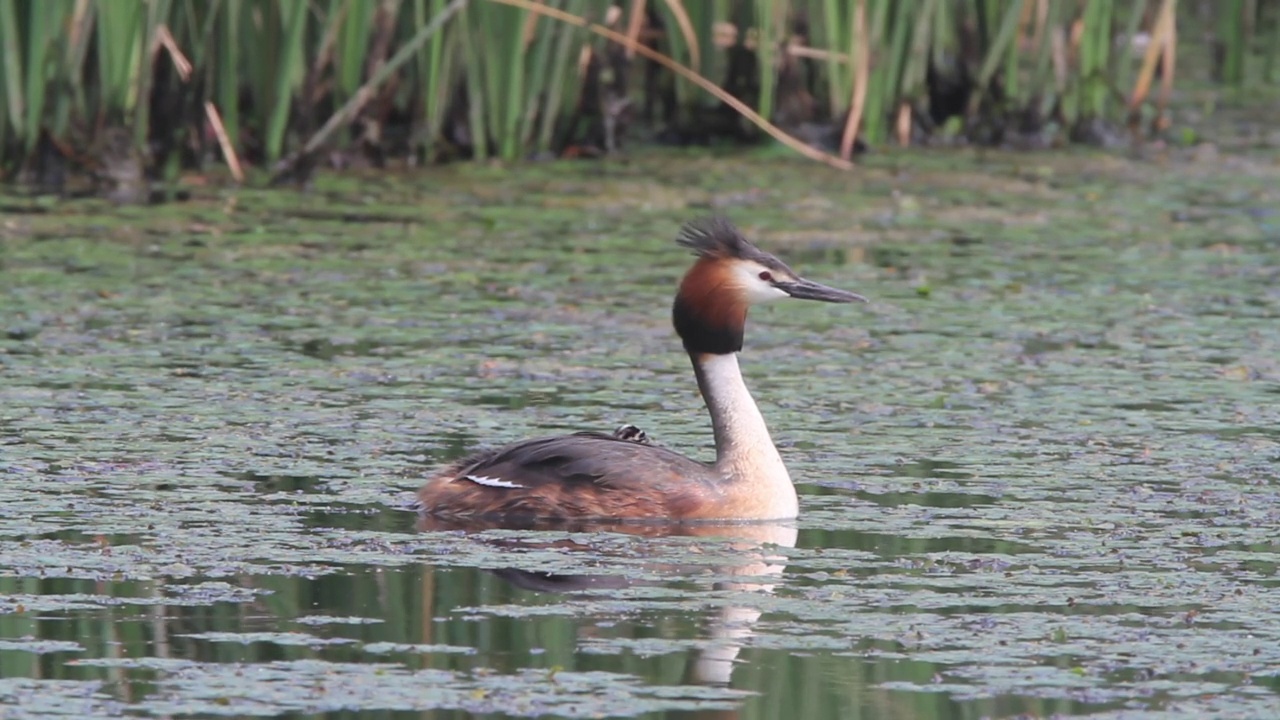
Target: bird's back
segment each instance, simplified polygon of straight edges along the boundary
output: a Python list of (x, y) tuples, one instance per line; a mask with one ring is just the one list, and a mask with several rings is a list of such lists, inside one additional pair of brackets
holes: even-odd
[(478, 453), (450, 466), (429, 480), (418, 493), (424, 511), (440, 517), (503, 519), (593, 518), (627, 520), (682, 520), (711, 518), (721, 498), (723, 484), (713, 468), (663, 448), (594, 431), (563, 436), (533, 439)]

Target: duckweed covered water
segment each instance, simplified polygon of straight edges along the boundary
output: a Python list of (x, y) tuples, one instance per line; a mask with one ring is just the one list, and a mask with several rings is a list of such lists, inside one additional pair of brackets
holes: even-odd
[[(1269, 717), (1280, 713), (1280, 481), (1280, 164), (1270, 157), (1142, 161), (1096, 156), (934, 154), (872, 158), (854, 174), (838, 174), (789, 160), (661, 157), (624, 163), (440, 169), (410, 176), (324, 177), (312, 193), (204, 190), (186, 205), (132, 208), (7, 196), (0, 221), (0, 700), (5, 718), (154, 716), (427, 717), (495, 716), (798, 717)], [(648, 537), (588, 528), (549, 532), (422, 530), (406, 505), (428, 469), (485, 443), (633, 421), (664, 444), (709, 459), (711, 434), (666, 308), (688, 257), (671, 242), (682, 220), (721, 211), (810, 278), (872, 296), (870, 307), (782, 304), (753, 311), (742, 363), (803, 495), (798, 528), (729, 529), (702, 536)]]

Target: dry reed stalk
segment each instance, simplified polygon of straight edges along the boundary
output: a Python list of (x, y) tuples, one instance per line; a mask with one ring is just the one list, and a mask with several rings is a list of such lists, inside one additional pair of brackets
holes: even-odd
[(799, 44), (793, 42), (786, 46), (786, 52), (797, 57), (818, 60), (833, 63), (841, 63), (848, 64), (853, 62), (848, 54), (838, 53), (822, 49)]
[[(1157, 114), (1153, 122), (1153, 131), (1162, 131), (1168, 127), (1169, 122), (1166, 110), (1172, 94), (1176, 65), (1177, 31), (1176, 12), (1172, 8), (1169, 13), (1167, 36), (1163, 45), (1163, 72), (1161, 80), (1161, 89), (1157, 99)], [(1173, 6), (1177, 0), (1167, 0)]]
[[(634, 44), (635, 52), (683, 77), (727, 104), (775, 139), (804, 156), (841, 170), (850, 170), (854, 165), (845, 158), (837, 157), (821, 151), (782, 131), (742, 102), (696, 72), (664, 55), (642, 45)], [(626, 36), (578, 16), (528, 0), (488, 0), (494, 2), (530, 10), (567, 23), (582, 27), (613, 42), (626, 46), (630, 43)]]
[(1038, 52), (1041, 45), (1044, 41), (1048, 26), (1049, 12), (1048, 0), (1036, 0), (1034, 5), (1035, 15), (1034, 28), (1030, 42), (1029, 48), (1030, 52), (1034, 53)]
[[(1148, 95), (1161, 58), (1166, 55), (1166, 45), (1172, 43), (1175, 30), (1176, 0), (1163, 0), (1153, 27), (1150, 40), (1144, 54), (1143, 61), (1128, 102), (1129, 120), (1130, 128), (1136, 131), (1139, 120), (1139, 112)], [(1157, 113), (1157, 123), (1164, 113), (1164, 100), (1167, 100), (1162, 91), (1162, 98)], [(1171, 69), (1165, 68), (1166, 78)]]
[(527, 51), (529, 47), (533, 42), (535, 38), (535, 34), (540, 17), (538, 14), (530, 14), (525, 19), (521, 35), (523, 48)]
[(866, 0), (855, 0), (856, 4), (853, 16), (853, 37), (856, 44), (856, 56), (852, 59), (854, 63), (854, 81), (849, 113), (841, 139), (840, 157), (847, 161), (852, 157), (852, 152), (864, 109), (869, 77), (870, 52), (866, 18)]
[(281, 160), (274, 168), (273, 183), (278, 182), (287, 177), (300, 160), (313, 154), (340, 128), (350, 123), (369, 100), (373, 98), (375, 89), (400, 67), (411, 59), (418, 50), (451, 18), (465, 7), (469, 0), (453, 0), (448, 5), (420, 30), (370, 77), (344, 105), (330, 117), (320, 129), (310, 137), (301, 149)]
[(235, 181), (242, 184), (245, 180), (245, 176), (234, 147), (227, 133), (218, 110), (211, 101), (205, 101), (205, 107), (206, 115), (221, 149), (224, 158)]
[[(681, 0), (666, 0), (666, 4), (675, 18), (689, 50), (690, 60), (693, 67), (702, 67), (701, 54), (698, 37), (691, 19)], [(702, 2), (706, 0), (698, 0)]]
[(645, 18), (646, 0), (633, 0), (626, 35), (628, 39), (628, 45), (625, 49), (625, 55), (628, 60), (634, 59), (635, 54), (634, 48), (638, 43), (640, 35), (645, 23)]
[(152, 52), (157, 52), (162, 48), (168, 53), (182, 81), (188, 81), (193, 71), (193, 66), (178, 46), (166, 24), (160, 24), (156, 32), (156, 46)]

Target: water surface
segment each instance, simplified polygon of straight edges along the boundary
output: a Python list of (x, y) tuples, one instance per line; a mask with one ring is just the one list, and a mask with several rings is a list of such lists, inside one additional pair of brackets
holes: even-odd
[[(1271, 157), (1128, 159), (1097, 155), (982, 155), (936, 152), (874, 157), (856, 173), (838, 174), (788, 159), (661, 156), (621, 163), (437, 169), (409, 176), (323, 176), (312, 193), (202, 189), (186, 204), (137, 208), (5, 196), (0, 236), (0, 698), (6, 717), (228, 716), (349, 717), (578, 716), (713, 717), (1263, 717), (1280, 714), (1280, 611), (1278, 607), (1280, 418), (1280, 165)], [(790, 303), (753, 310), (742, 364), (803, 496), (800, 522), (765, 538), (647, 537), (615, 532), (420, 532), (406, 502), (428, 469), (492, 441), (635, 422), (664, 444), (710, 459), (710, 434), (688, 366), (667, 323), (671, 291), (689, 258), (671, 242), (683, 219), (721, 211), (810, 278), (871, 296), (869, 307)]]

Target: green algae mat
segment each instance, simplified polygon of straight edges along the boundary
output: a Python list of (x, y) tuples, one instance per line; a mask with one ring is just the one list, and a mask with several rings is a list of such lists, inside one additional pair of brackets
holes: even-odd
[[(1262, 718), (1280, 714), (1280, 158), (1266, 155), (1127, 157), (933, 151), (874, 156), (846, 175), (789, 159), (661, 155), (624, 162), (442, 168), (407, 174), (321, 176), (309, 192), (198, 188), (186, 203), (142, 207), (0, 195), (0, 717), (487, 717), (1000, 718)], [(587, 528), (524, 532), (430, 527), (411, 510), (412, 491), (431, 468), (485, 444), (634, 422), (663, 444), (704, 460), (713, 456), (709, 426), (668, 316), (671, 294), (690, 258), (672, 242), (683, 220), (721, 212), (808, 277), (870, 296), (865, 308), (789, 303), (752, 310), (742, 366), (802, 494), (795, 526), (709, 529), (681, 536)]]

